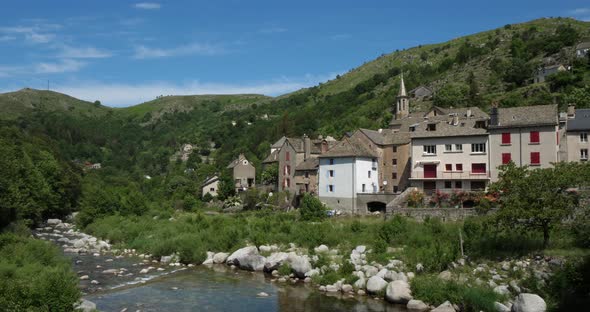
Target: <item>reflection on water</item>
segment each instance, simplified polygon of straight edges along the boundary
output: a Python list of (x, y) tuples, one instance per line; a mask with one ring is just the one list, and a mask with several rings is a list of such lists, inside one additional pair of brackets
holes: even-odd
[[(140, 286), (116, 289), (86, 296), (86, 299), (93, 301), (101, 311), (120, 311), (126, 308), (130, 311), (140, 310), (145, 311), (360, 311), (380, 311), (395, 312), (406, 311), (404, 307), (389, 304), (383, 301), (357, 297), (341, 298), (337, 295), (331, 296), (324, 295), (304, 285), (281, 285), (271, 282), (261, 274), (241, 271), (231, 271), (222, 266), (214, 266), (210, 268), (201, 267), (171, 274), (154, 280)], [(267, 292), (270, 297), (257, 297), (258, 292)]]

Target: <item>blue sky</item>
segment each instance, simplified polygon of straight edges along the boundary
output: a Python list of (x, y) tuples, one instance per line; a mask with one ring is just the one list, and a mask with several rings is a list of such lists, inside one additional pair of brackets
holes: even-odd
[(391, 0), (277, 1), (151, 1), (79, 0), (59, 1), (3, 0), (0, 12), (0, 93), (27, 87), (46, 89), (48, 79), (50, 89), (90, 101), (99, 100), (109, 106), (126, 106), (153, 99), (158, 95), (179, 94), (202, 94), (257, 93), (279, 95), (325, 81), (386, 53), (423, 44), (440, 42), (464, 35), (541, 17), (568, 16), (590, 21), (590, 4), (586, 1), (467, 1), (395, 1)]

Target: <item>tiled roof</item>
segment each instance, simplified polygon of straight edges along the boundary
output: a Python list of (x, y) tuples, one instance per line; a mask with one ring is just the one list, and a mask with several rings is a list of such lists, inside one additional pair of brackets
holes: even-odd
[(296, 171), (300, 171), (313, 170), (317, 169), (319, 165), (319, 159), (315, 157), (310, 157), (299, 164), (295, 169)]
[(206, 185), (210, 184), (219, 180), (218, 176), (213, 176), (213, 177), (206, 179), (202, 184), (202, 186), (206, 186)]
[(279, 161), (278, 157), (280, 149), (276, 149), (266, 157), (262, 162), (263, 163), (270, 163), (277, 162)]
[(238, 165), (242, 160), (247, 160), (243, 154), (241, 154), (226, 167), (230, 169), (231, 169)]
[(498, 124), (489, 126), (490, 129), (498, 128), (521, 127), (533, 126), (550, 125), (558, 125), (558, 119), (557, 104), (548, 105), (526, 106), (506, 108), (498, 108)]
[[(487, 118), (474, 118), (476, 117), (468, 118), (459, 118), (455, 124), (452, 116), (441, 116), (431, 117), (420, 122), (414, 125), (415, 131), (411, 132), (411, 138), (418, 138), (442, 137), (463, 136), (486, 135), (487, 131), (485, 127), (476, 128), (476, 123), (479, 122), (487, 123)], [(428, 130), (428, 124), (434, 124), (435, 130)]]
[(343, 140), (341, 141), (325, 153), (317, 156), (323, 158), (349, 157), (377, 157), (376, 152), (371, 150), (359, 141), (351, 138), (343, 138)]
[(576, 49), (589, 49), (590, 47), (590, 41), (586, 41), (586, 42), (579, 43), (576, 47)]
[(574, 118), (567, 121), (567, 131), (573, 131), (590, 130), (590, 109), (576, 109), (575, 112), (575, 116)]
[(380, 145), (395, 145), (408, 144), (410, 141), (410, 137), (409, 133), (405, 132), (395, 132), (391, 129), (381, 129), (381, 131), (370, 130), (362, 128), (358, 130), (364, 134), (374, 143)]

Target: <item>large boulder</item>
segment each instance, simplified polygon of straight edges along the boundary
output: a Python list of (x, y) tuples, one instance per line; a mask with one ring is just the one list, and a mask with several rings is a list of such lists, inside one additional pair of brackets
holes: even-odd
[(226, 263), (229, 265), (238, 265), (237, 258), (242, 257), (244, 257), (250, 255), (258, 255), (258, 249), (254, 246), (249, 246), (237, 250), (233, 253), (227, 258)]
[(299, 278), (305, 278), (305, 274), (309, 271), (312, 270), (312, 267), (308, 257), (306, 256), (301, 256), (291, 253), (290, 255), (289, 253), (288, 261), (291, 266), (292, 269), (294, 274)]
[(546, 304), (544, 300), (539, 296), (535, 294), (526, 293), (522, 293), (517, 296), (512, 306), (512, 312), (542, 312), (546, 311)]
[(375, 294), (380, 292), (387, 287), (388, 283), (382, 278), (377, 276), (372, 276), (367, 282), (366, 287), (367, 291), (372, 294)]
[(265, 268), (264, 267), (266, 260), (266, 258), (260, 255), (246, 255), (244, 256), (236, 258), (237, 264), (241, 269), (252, 271), (261, 271)]
[(406, 306), (407, 309), (413, 311), (425, 311), (429, 309), (429, 306), (424, 303), (424, 302), (420, 300), (416, 300), (412, 299), (413, 300), (409, 300)]
[(411, 292), (410, 285), (405, 281), (401, 280), (397, 280), (388, 284), (386, 290), (386, 300), (393, 303), (399, 303), (404, 304), (408, 302), (409, 300), (413, 299)]
[(227, 259), (229, 255), (228, 253), (222, 252), (218, 252), (220, 253), (216, 253), (213, 257), (213, 263), (216, 264), (220, 264), (224, 263)]
[(96, 310), (96, 304), (92, 302), (85, 299), (81, 299), (81, 301), (76, 305), (75, 305), (74, 309), (79, 311), (88, 312), (92, 312)]
[(497, 302), (494, 303), (494, 307), (496, 311), (497, 312), (510, 312), (510, 309), (505, 305), (501, 303)]
[(455, 308), (453, 306), (449, 301), (445, 301), (444, 303), (435, 308), (436, 309), (431, 310), (431, 312), (456, 312)]
[(451, 280), (452, 276), (452, 273), (450, 271), (446, 270), (439, 273), (438, 277), (443, 280)]
[(360, 277), (357, 281), (354, 282), (354, 287), (356, 287), (358, 289), (365, 289), (367, 281), (366, 280), (364, 277)]
[(492, 290), (496, 293), (500, 295), (510, 295), (510, 291), (507, 286), (503, 285), (501, 285), (496, 287)]
[(63, 222), (59, 219), (48, 219), (47, 222), (48, 225), (57, 225), (62, 223)]
[(214, 257), (215, 253), (208, 251), (207, 250), (206, 255), (207, 256), (206, 260), (204, 260), (202, 264), (207, 265), (213, 264), (213, 255)]
[(314, 248), (315, 253), (319, 254), (322, 253), (326, 253), (330, 250), (329, 249), (325, 244), (324, 246), (323, 244), (319, 246)]
[(272, 272), (272, 271), (277, 269), (289, 258), (289, 254), (284, 252), (275, 252), (270, 255), (270, 256), (266, 258), (266, 261), (264, 265), (264, 271), (268, 272)]
[(85, 246), (86, 245), (86, 241), (83, 239), (78, 239), (73, 242), (73, 247), (76, 248), (81, 248)]

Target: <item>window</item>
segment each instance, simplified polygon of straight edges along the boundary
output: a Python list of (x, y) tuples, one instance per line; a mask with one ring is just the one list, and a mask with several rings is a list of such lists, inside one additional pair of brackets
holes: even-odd
[(362, 184), (362, 192), (364, 193), (366, 188), (365, 184)]
[(452, 164), (445, 164), (445, 171), (452, 171)]
[(486, 151), (486, 147), (485, 143), (473, 143), (475, 144), (471, 144), (471, 152), (474, 153), (485, 153)]
[(452, 150), (452, 144), (445, 144), (445, 151), (447, 152), (451, 152)]
[(452, 182), (450, 181), (444, 181), (444, 188), (447, 189), (451, 189), (452, 187)]
[(397, 151), (397, 146), (393, 146), (392, 149), (393, 149), (393, 153), (396, 153)]
[(463, 171), (463, 167), (462, 164), (456, 164), (455, 167), (456, 167), (456, 171)]
[(588, 149), (581, 149), (580, 152), (580, 160), (583, 161), (587, 161), (588, 159)]
[(458, 189), (462, 189), (462, 181), (455, 181), (455, 188)]
[(511, 144), (511, 137), (510, 133), (502, 133), (502, 144)]
[(290, 175), (291, 173), (290, 167), (291, 169), (290, 165), (287, 165), (286, 168), (286, 175)]
[(334, 185), (328, 185), (328, 191), (330, 192), (334, 192)]
[(334, 170), (329, 170), (328, 173), (329, 173), (329, 177), (334, 177)]
[(471, 181), (471, 190), (484, 190), (485, 188), (485, 182), (483, 181)]
[(587, 135), (589, 134), (585, 133), (580, 133), (580, 142), (588, 142), (588, 138)]
[(540, 142), (539, 133), (538, 131), (531, 131), (530, 134), (530, 143), (535, 144), (539, 143)]
[(371, 178), (371, 171), (368, 171), (368, 178)]
[(397, 165), (397, 159), (392, 159), (392, 165), (395, 165), (393, 166)]
[(392, 174), (392, 179), (395, 179), (393, 180), (397, 179), (397, 174), (398, 173), (394, 172)]
[(286, 161), (290, 161), (290, 153), (288, 150), (285, 155), (285, 157)]
[(432, 155), (436, 155), (436, 145), (426, 145), (422, 147), (424, 148), (424, 154)]
[(288, 177), (286, 180), (286, 187), (290, 188), (288, 187), (292, 186), (290, 184), (290, 180)]
[(330, 159), (329, 162), (330, 165), (333, 165), (334, 163), (334, 159)]
[(215, 188), (211, 187), (210, 190), (212, 192), (216, 191), (215, 190)]
[(531, 152), (530, 155), (530, 161), (531, 165), (540, 165), (540, 152)]
[(502, 153), (502, 164), (508, 164), (511, 160), (511, 153)]
[(473, 163), (472, 166), (472, 173), (475, 174), (485, 174), (486, 172), (486, 164), (484, 163)]
[(427, 124), (426, 132), (427, 131), (436, 131), (436, 124), (434, 123), (431, 123)]
[(305, 178), (309, 178), (309, 172), (305, 172), (304, 175)]
[(462, 147), (464, 146), (461, 144), (455, 144), (455, 147), (456, 151), (462, 151), (463, 149)]

